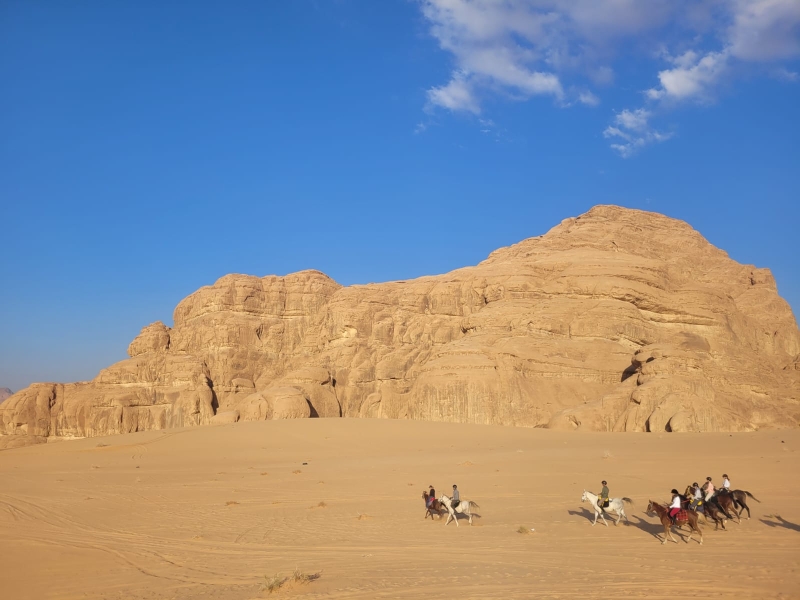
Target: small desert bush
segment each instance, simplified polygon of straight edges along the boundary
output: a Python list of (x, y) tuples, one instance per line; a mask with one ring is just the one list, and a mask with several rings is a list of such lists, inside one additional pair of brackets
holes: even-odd
[(603, 459), (608, 459), (613, 457), (613, 455), (610, 450), (606, 449), (603, 454)]
[(304, 573), (297, 567), (290, 576), (282, 576), (278, 574), (271, 576), (264, 575), (264, 582), (261, 586), (261, 591), (271, 594), (278, 591), (284, 586), (288, 584), (293, 585), (304, 585), (321, 578), (321, 572), (313, 573)]
[(517, 533), (524, 534), (529, 534), (530, 532), (529, 528), (528, 528), (524, 526), (520, 525), (517, 530)]
[(280, 589), (286, 581), (286, 578), (282, 577), (278, 574), (276, 574), (271, 577), (265, 575), (264, 577), (265, 581), (262, 585), (262, 591), (265, 591), (271, 594), (276, 591)]

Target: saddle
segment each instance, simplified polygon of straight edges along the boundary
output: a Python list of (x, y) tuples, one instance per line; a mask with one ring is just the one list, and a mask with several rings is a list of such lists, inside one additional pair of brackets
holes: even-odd
[(688, 518), (688, 513), (686, 509), (680, 509), (678, 513), (677, 513), (675, 517), (675, 521), (688, 521), (689, 517)]

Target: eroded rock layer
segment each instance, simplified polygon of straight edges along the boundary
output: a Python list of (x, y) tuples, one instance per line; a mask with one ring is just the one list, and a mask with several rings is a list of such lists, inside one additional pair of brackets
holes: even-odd
[(19, 392), (0, 405), (0, 431), (7, 436), (25, 434), (32, 441), (244, 420), (316, 417), (378, 417), (608, 431), (734, 431), (797, 426), (800, 418), (800, 333), (789, 305), (779, 296), (770, 271), (736, 263), (683, 222), (657, 214), (600, 205), (580, 217), (567, 219), (546, 234), (494, 252), (479, 265), (411, 281), (343, 287), (318, 271), (305, 271), (282, 277), (229, 275), (185, 298), (175, 309), (173, 329), (159, 322), (146, 326), (128, 348), (130, 358), (103, 370), (92, 382), (77, 384), (37, 384)]

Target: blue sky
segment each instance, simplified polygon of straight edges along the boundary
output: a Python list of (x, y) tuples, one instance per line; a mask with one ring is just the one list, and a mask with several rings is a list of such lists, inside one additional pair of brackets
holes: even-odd
[(772, 269), (782, 295), (799, 311), (800, 285), (796, 259), (800, 154), (800, 4), (793, 0), (574, 0), (501, 0), (223, 2), (8, 2), (0, 3), (0, 224), (0, 385), (17, 390), (34, 381), (83, 381), (120, 358), (142, 326), (159, 319), (171, 325), (173, 307), (187, 294), (231, 271), (265, 276), (316, 267), (343, 284), (413, 278), (477, 263), (495, 249), (544, 232), (563, 219), (605, 202), (652, 210), (685, 220), (738, 261)]

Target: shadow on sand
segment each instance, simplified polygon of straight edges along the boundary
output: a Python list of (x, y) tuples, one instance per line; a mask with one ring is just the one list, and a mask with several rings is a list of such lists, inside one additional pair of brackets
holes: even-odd
[[(578, 516), (586, 518), (591, 524), (594, 520), (595, 513), (593, 511), (589, 510), (584, 507), (581, 507), (580, 511), (572, 510), (568, 510), (568, 514), (571, 516)], [(603, 520), (600, 520), (601, 525)]]
[[(760, 519), (761, 522), (771, 527), (782, 527), (791, 530), (800, 532), (800, 525), (787, 521), (778, 515), (775, 515), (764, 519)], [(776, 520), (767, 520), (770, 518)]]
[(659, 521), (659, 523), (651, 523), (635, 515), (632, 515), (630, 524), (651, 535), (660, 541), (662, 540), (664, 533), (664, 528)]

